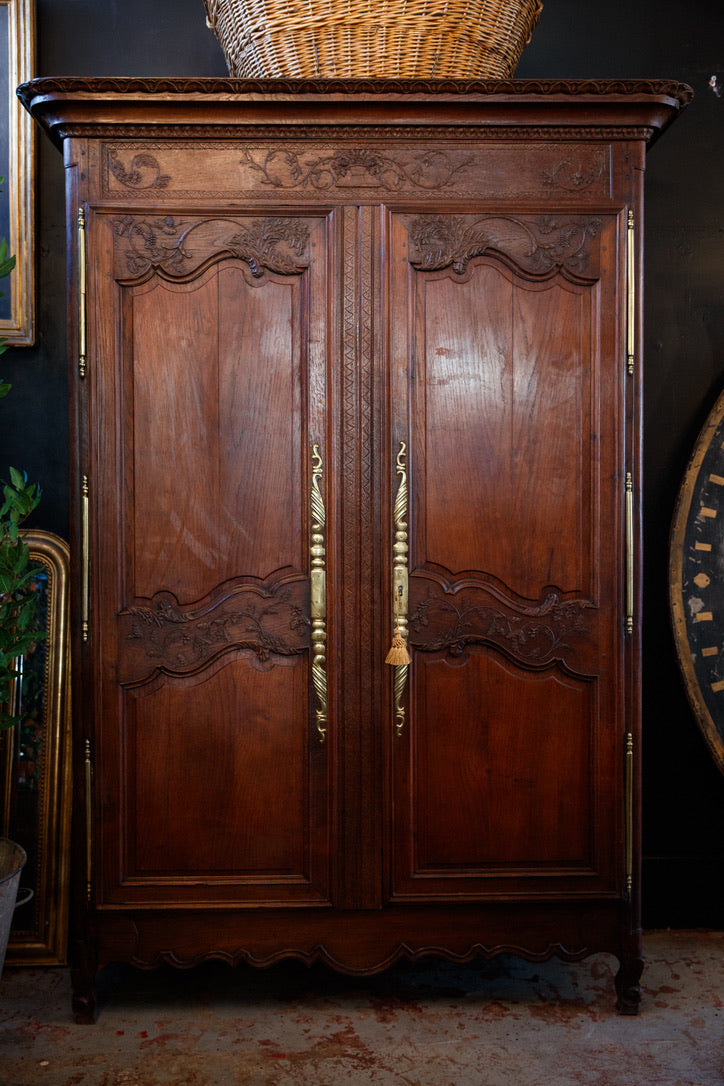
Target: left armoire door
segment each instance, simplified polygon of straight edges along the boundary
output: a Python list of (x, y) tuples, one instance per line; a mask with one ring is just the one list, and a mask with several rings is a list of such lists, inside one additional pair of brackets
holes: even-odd
[(88, 529), (85, 562), (88, 638), (93, 640), (94, 742), (94, 890), (98, 908), (205, 905), (330, 904), (333, 745), (327, 735), (324, 573), (330, 549), (325, 520), (332, 407), (327, 368), (330, 224), (326, 216), (283, 217), (183, 214), (165, 217), (88, 207), (84, 210), (88, 268), (89, 414), (84, 489)]

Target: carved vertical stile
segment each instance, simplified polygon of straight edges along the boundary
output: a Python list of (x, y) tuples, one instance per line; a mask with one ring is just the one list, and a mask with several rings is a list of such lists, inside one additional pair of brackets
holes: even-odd
[(337, 563), (342, 655), (338, 662), (340, 684), (345, 691), (344, 711), (340, 719), (340, 792), (344, 797), (344, 826), (340, 860), (341, 905), (378, 908), (380, 898), (376, 843), (379, 832), (379, 809), (371, 802), (375, 786), (376, 752), (372, 723), (377, 719), (377, 687), (369, 681), (370, 665), (379, 633), (375, 620), (374, 562), (379, 543), (375, 504), (376, 494), (373, 448), (375, 442), (374, 381), (375, 314), (374, 277), (375, 209), (349, 205), (340, 210), (342, 272), (340, 325), (342, 362), (340, 384), (342, 418), (339, 479), (340, 559)]

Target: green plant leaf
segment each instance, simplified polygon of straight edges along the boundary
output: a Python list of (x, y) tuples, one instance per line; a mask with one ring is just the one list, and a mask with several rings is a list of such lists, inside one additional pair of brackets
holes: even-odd
[(10, 476), (13, 487), (17, 490), (22, 490), (24, 487), (27, 480), (27, 475), (15, 468), (10, 467)]

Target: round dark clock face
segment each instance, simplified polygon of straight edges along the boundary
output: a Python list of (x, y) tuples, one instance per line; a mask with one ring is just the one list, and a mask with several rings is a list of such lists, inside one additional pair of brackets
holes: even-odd
[(724, 774), (724, 393), (721, 393), (698, 439), (680, 488), (673, 524), (670, 549), (670, 602), (677, 653), (689, 699), (703, 734), (720, 769)]

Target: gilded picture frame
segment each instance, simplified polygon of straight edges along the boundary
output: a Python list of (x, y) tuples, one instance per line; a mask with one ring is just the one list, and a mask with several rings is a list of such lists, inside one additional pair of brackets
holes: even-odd
[(720, 772), (724, 775), (724, 580), (721, 569), (721, 555), (724, 531), (721, 514), (724, 508), (724, 391), (722, 389), (708, 416), (696, 442), (680, 486), (673, 517), (669, 551), (669, 601), (675, 649), (687, 697), (700, 731)]
[(34, 75), (35, 29), (35, 0), (0, 0), (0, 97), (2, 104), (0, 115), (0, 177), (5, 178), (0, 185), (0, 238), (7, 238), (8, 254), (16, 258), (15, 270), (0, 285), (0, 338), (6, 338), (11, 345), (24, 346), (33, 345), (35, 337), (35, 271), (34, 226), (35, 138), (31, 119), (16, 97), (16, 87)]
[(48, 531), (23, 531), (33, 564), (39, 571), (34, 583), (38, 602), (38, 624), (47, 634), (22, 660), (22, 678), (17, 684), (12, 711), (20, 714), (20, 722), (9, 731), (0, 732), (0, 834), (19, 843), (29, 856), (20, 878), (20, 887), (34, 890), (33, 899), (15, 909), (6, 958), (6, 965), (62, 965), (67, 963), (69, 908), (71, 811), (72, 801), (69, 621), (69, 549), (65, 541)]

